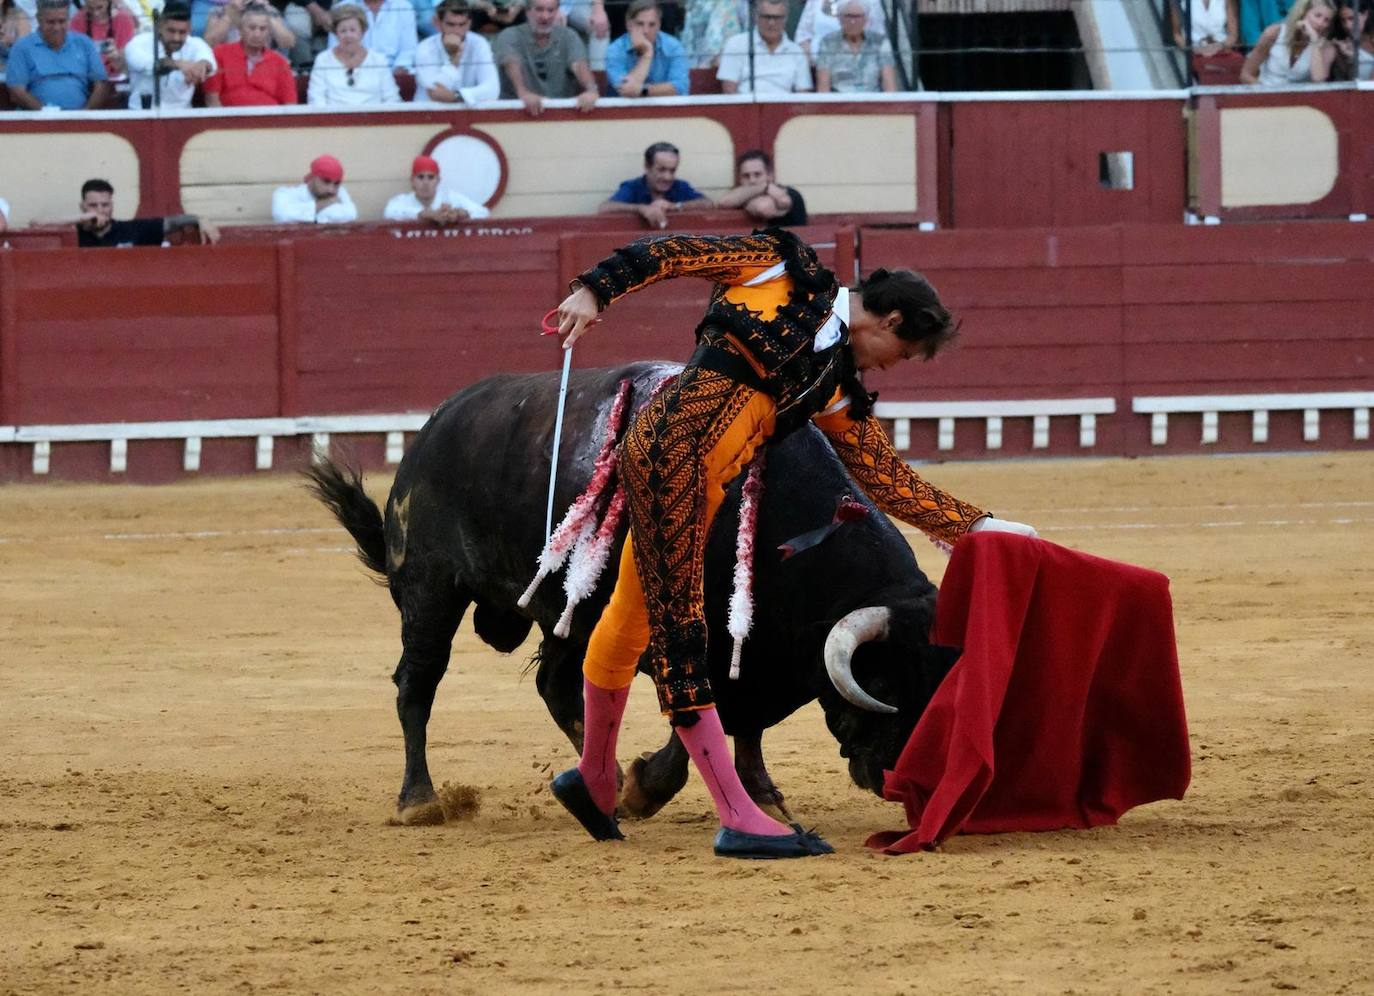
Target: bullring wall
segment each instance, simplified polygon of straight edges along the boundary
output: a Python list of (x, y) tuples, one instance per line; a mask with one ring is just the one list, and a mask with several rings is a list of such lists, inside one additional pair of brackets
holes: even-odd
[[(385, 227), (349, 236), (97, 253), (65, 248), (0, 253), (0, 479), (59, 478), (157, 480), (187, 472), (250, 472), (259, 465), (264, 435), (279, 437), (272, 467), (287, 464), (321, 435), (349, 433), (363, 460), (378, 464), (450, 392), (492, 372), (554, 369), (561, 359), (553, 341), (536, 335), (539, 316), (559, 299), (567, 278), (637, 232), (569, 231), (563, 223), (533, 220), (506, 226), (474, 227), (441, 238)], [(813, 226), (801, 232), (841, 274), (901, 264), (925, 270), (964, 324), (959, 348), (929, 364), (910, 364), (871, 377), (898, 440), (912, 458), (1181, 452), (1367, 447), (1374, 355), (1374, 312), (1364, 299), (1374, 280), (1374, 226), (1329, 221), (1222, 226), (1128, 225), (1006, 231), (920, 231), (913, 227)], [(576, 354), (579, 367), (686, 354), (708, 290), (705, 282), (671, 281), (622, 301)], [(182, 424), (175, 438), (146, 440), (116, 424)], [(232, 420), (248, 419), (239, 437), (214, 438)], [(89, 436), (65, 442), (60, 426), (87, 427)], [(363, 412), (402, 417), (391, 421), (347, 421)]]

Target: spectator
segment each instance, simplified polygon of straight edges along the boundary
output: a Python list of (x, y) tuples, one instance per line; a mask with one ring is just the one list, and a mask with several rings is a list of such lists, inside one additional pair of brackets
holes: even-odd
[[(193, 226), (198, 228), (198, 239), (201, 244), (219, 242), (220, 235), (216, 227), (194, 215), (186, 214), (156, 218), (137, 218), (125, 221), (113, 221), (113, 199), (114, 189), (108, 181), (101, 179), (89, 179), (81, 188), (80, 216), (75, 220), (79, 247), (92, 247), (160, 246), (168, 235), (181, 229)], [(63, 219), (50, 224), (67, 224), (71, 219)]]
[(352, 106), (383, 103), (401, 103), (401, 98), (394, 74), (385, 57), (363, 46), (362, 41), (366, 25), (366, 15), (362, 8), (350, 2), (331, 9), (335, 45), (322, 51), (316, 58), (309, 78), (307, 102), (313, 106)]
[(497, 62), (503, 73), (502, 97), (520, 99), (530, 117), (542, 114), (544, 98), (563, 98), (576, 96), (578, 110), (587, 114), (594, 108), (598, 95), (597, 86), (587, 61), (586, 47), (575, 31), (557, 23), (559, 12), (557, 0), (530, 0), (527, 22), (505, 29), (498, 35), (494, 48)]
[(1293, 0), (1239, 0), (1238, 9), (1240, 34), (1243, 48), (1250, 49), (1256, 45), (1264, 29), (1273, 24), (1281, 22), (1286, 16)]
[(560, 0), (560, 12), (565, 23), (579, 33), (587, 48), (589, 66), (594, 69), (605, 68), (606, 55), (610, 42), (610, 22), (606, 12), (604, 0)]
[(1359, 0), (1358, 7), (1342, 6), (1340, 10), (1340, 25), (1334, 42), (1337, 51), (1332, 69), (1332, 80), (1355, 80), (1368, 81), (1374, 78), (1374, 0)]
[(1336, 50), (1329, 36), (1335, 13), (1332, 0), (1296, 0), (1283, 23), (1269, 26), (1261, 35), (1258, 43), (1246, 59), (1240, 75), (1242, 83), (1274, 86), (1308, 82), (1320, 83), (1327, 81)]
[(417, 101), (426, 99), (437, 102), (473, 104), (496, 99), (500, 93), (500, 81), (491, 46), (485, 37), (472, 31), (472, 9), (466, 0), (443, 0), (436, 9), (433, 20), (438, 32), (418, 44), (416, 55)]
[(689, 91), (689, 61), (684, 47), (676, 38), (661, 32), (662, 15), (658, 0), (633, 0), (627, 10), (626, 20), (627, 32), (611, 42), (606, 55), (606, 74), (611, 94), (629, 98), (637, 97), (687, 95)]
[[(814, 61), (817, 55), (819, 42), (830, 34), (840, 32), (842, 25), (839, 12), (847, 0), (807, 0), (795, 29), (795, 41)], [(866, 15), (866, 30), (887, 39), (886, 15), (881, 0), (860, 0)]]
[(254, 3), (246, 6), (239, 20), (240, 40), (216, 46), (212, 51), (219, 71), (204, 82), (205, 102), (210, 107), (293, 105), (297, 103), (296, 80), (285, 57), (268, 48), (271, 18), (265, 5)]
[(7, 231), (10, 211), (9, 203), (0, 197), (0, 232)]
[(1191, 0), (1191, 28), (1189, 36), (1185, 37), (1182, 14), (1179, 5), (1187, 0), (1170, 0), (1169, 13), (1175, 44), (1182, 49), (1187, 49), (1191, 41), (1193, 78), (1201, 85), (1226, 85), (1238, 83), (1245, 58), (1236, 47), (1239, 37), (1239, 25), (1237, 0)]
[(797, 44), (786, 36), (784, 28), (787, 12), (786, 0), (755, 0), (756, 29), (751, 33), (740, 33), (728, 39), (722, 51), (716, 76), (726, 94), (742, 93), (779, 94), (812, 91), (812, 82), (808, 56)]
[(740, 15), (740, 6), (736, 0), (687, 0), (687, 9), (683, 25), (681, 39), (687, 52), (691, 68), (714, 68), (718, 63), (727, 40), (745, 30), (745, 24)]
[(894, 55), (888, 38), (867, 29), (869, 14), (862, 0), (842, 0), (838, 7), (840, 30), (821, 37), (816, 50), (816, 88), (818, 92), (896, 92), (897, 86)]
[(356, 207), (343, 185), (344, 170), (338, 159), (329, 155), (321, 155), (311, 162), (309, 171), (300, 185), (278, 187), (274, 192), (272, 203), (272, 216), (274, 221), (281, 223), (295, 222), (325, 224), (354, 222), (358, 216)]
[[(418, 36), (416, 14), (410, 0), (363, 0), (362, 6), (367, 20), (367, 26), (361, 41), (366, 48), (382, 55), (393, 69), (412, 72), (414, 68)], [(328, 41), (330, 48), (335, 44), (335, 38), (331, 35)]]
[(741, 208), (753, 219), (767, 226), (789, 227), (807, 225), (808, 217), (803, 196), (795, 189), (776, 182), (771, 158), (763, 150), (754, 149), (741, 153), (736, 162), (736, 186), (718, 200), (718, 206), (725, 208)]
[(440, 170), (438, 162), (429, 156), (420, 155), (412, 162), (411, 192), (396, 195), (389, 200), (384, 211), (384, 218), (393, 221), (408, 221), (423, 220), (439, 226), (451, 225), (470, 219), (483, 219), (490, 216), (489, 209), (453, 189), (440, 189)]
[(208, 16), (203, 35), (204, 40), (213, 47), (238, 40), (241, 36), (241, 22), (244, 11), (250, 6), (259, 7), (267, 15), (271, 48), (284, 53), (292, 52), (298, 43), (295, 33), (287, 24), (280, 10), (275, 6), (262, 0), (228, 0), (212, 10)]
[(33, 28), (32, 21), (26, 11), (14, 0), (0, 0), (0, 71), (3, 71), (13, 45), (21, 38), (29, 34)]
[(128, 11), (134, 18), (137, 26), (135, 34), (151, 30), (165, 4), (189, 6), (188, 0), (116, 0), (122, 8)]
[[(212, 49), (204, 40), (190, 35), (190, 7), (175, 2), (163, 9), (157, 23), (158, 58), (156, 75), (161, 77), (155, 92), (162, 107), (190, 107), (196, 88), (216, 72), (217, 65)], [(154, 32), (144, 32), (135, 36), (125, 50), (130, 79), (129, 108), (134, 109), (150, 107), (154, 105)]]
[(285, 22), (296, 38), (296, 43), (289, 53), (289, 59), (293, 66), (305, 69), (310, 66), (317, 51), (325, 48), (332, 23), (329, 8), (331, 0), (312, 0), (306, 3), (294, 2), (286, 3), (282, 0), (273, 0), (274, 6), (279, 4)]
[(85, 35), (97, 44), (109, 79), (122, 79), (126, 74), (123, 51), (137, 31), (137, 22), (131, 13), (122, 7), (112, 10), (112, 0), (85, 0), (84, 6), (71, 17), (70, 30)]
[(480, 31), (498, 31), (522, 22), (525, 18), (526, 4), (521, 0), (475, 0), (472, 5), (473, 11), (473, 27)]
[(108, 100), (111, 89), (98, 49), (89, 37), (68, 31), (69, 16), (67, 0), (38, 0), (37, 9), (38, 30), (18, 39), (11, 49), (6, 68), (6, 79), (12, 103), (20, 109), (39, 110), (47, 105), (69, 110), (100, 107)]
[(680, 157), (680, 151), (669, 142), (657, 142), (647, 148), (644, 154), (644, 174), (622, 182), (610, 198), (599, 206), (598, 213), (632, 212), (638, 214), (648, 226), (660, 229), (667, 228), (669, 211), (678, 211), (689, 205), (694, 209), (710, 209), (715, 204), (686, 181), (676, 178)]

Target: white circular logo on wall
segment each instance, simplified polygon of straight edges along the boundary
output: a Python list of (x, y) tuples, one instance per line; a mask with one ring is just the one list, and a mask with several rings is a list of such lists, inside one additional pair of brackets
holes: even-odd
[(499, 188), (502, 180), (502, 163), (496, 152), (488, 142), (471, 135), (455, 135), (441, 140), (429, 154), (439, 162), (443, 185), (451, 187), (482, 204), (487, 204)]

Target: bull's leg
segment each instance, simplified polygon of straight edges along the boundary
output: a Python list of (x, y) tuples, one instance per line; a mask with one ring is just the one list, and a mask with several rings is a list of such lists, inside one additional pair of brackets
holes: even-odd
[(537, 656), (536, 686), (551, 716), (570, 741), (575, 751), (580, 754), (583, 748), (583, 723), (584, 705), (582, 691), (582, 664), (586, 646), (553, 635), (551, 628), (546, 628)]
[(426, 759), (426, 731), (437, 686), (448, 666), (453, 637), (470, 600), (449, 578), (436, 577), (409, 584), (398, 599), (401, 608), (403, 652), (393, 677), (397, 690), (397, 711), (405, 741), (405, 771), (397, 806), (400, 821), (407, 824), (434, 824), (443, 822), (443, 814), (433, 787)]
[(736, 770), (744, 787), (754, 802), (771, 815), (787, 824), (796, 822), (786, 805), (783, 795), (773, 782), (765, 766), (761, 744), (762, 732), (758, 731), (747, 733), (735, 733), (734, 738)]
[(689, 756), (677, 733), (673, 732), (664, 747), (655, 752), (647, 752), (634, 760), (625, 776), (619, 809), (630, 818), (645, 819), (655, 814), (682, 789), (687, 780)]

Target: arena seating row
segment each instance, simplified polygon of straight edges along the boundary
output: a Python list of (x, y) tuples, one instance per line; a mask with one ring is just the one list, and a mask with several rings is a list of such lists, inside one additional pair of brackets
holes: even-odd
[[(713, 69), (694, 69), (689, 70), (691, 94), (701, 96), (721, 93), (721, 88)], [(394, 75), (403, 100), (408, 103), (414, 100), (416, 89), (415, 75), (399, 69)], [(310, 75), (308, 70), (295, 74), (298, 104), (303, 105), (307, 104), (307, 95)], [(114, 90), (102, 109), (123, 110), (127, 108), (128, 93)], [(14, 109), (9, 96), (8, 88), (0, 83), (0, 112)], [(602, 93), (607, 94), (607, 79), (604, 71), (598, 70), (593, 74)], [(199, 89), (193, 100), (193, 107), (204, 107), (203, 97)]]

